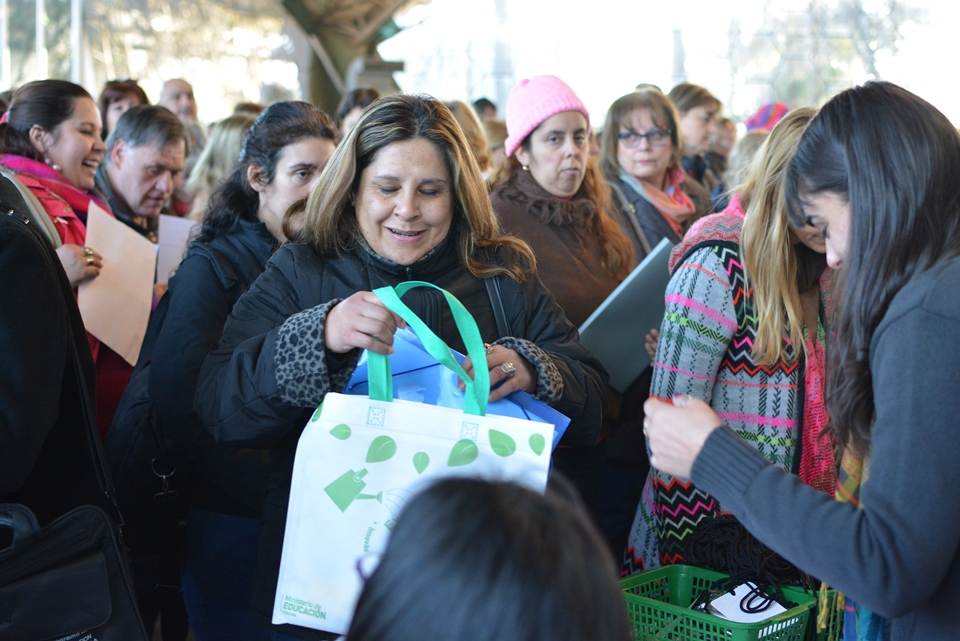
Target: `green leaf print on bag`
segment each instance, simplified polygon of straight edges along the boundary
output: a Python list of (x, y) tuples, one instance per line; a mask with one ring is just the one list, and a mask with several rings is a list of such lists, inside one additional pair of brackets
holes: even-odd
[(545, 438), (540, 434), (534, 434), (530, 436), (529, 443), (531, 448), (537, 455), (541, 455), (543, 453), (546, 443)]
[(395, 455), (397, 448), (396, 442), (391, 437), (381, 435), (374, 439), (369, 448), (366, 458), (366, 462), (371, 463), (382, 462), (390, 459)]
[(515, 453), (516, 449), (516, 443), (513, 438), (507, 434), (490, 428), (489, 433), (490, 444), (493, 450), (498, 456), (504, 457), (508, 457)]
[(345, 440), (349, 439), (352, 433), (351, 429), (348, 425), (344, 424), (339, 424), (330, 431), (331, 435), (339, 440)]
[(465, 466), (473, 462), (478, 456), (479, 452), (476, 443), (468, 439), (460, 439), (453, 447), (447, 465), (451, 467)]
[(423, 473), (428, 466), (430, 461), (429, 456), (424, 452), (419, 452), (414, 455), (413, 459), (413, 463), (418, 475)]
[(316, 422), (320, 420), (322, 413), (322, 407), (323, 409), (322, 403), (315, 411), (311, 417), (310, 422)]

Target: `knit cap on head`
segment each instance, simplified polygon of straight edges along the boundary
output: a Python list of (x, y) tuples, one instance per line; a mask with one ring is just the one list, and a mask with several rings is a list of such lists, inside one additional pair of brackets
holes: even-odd
[(506, 104), (506, 123), (508, 135), (504, 144), (506, 156), (511, 156), (527, 136), (543, 122), (556, 114), (567, 111), (580, 111), (589, 122), (589, 114), (583, 103), (568, 85), (554, 75), (541, 75), (522, 80), (512, 89)]
[(745, 124), (748, 132), (755, 131), (771, 131), (776, 124), (789, 112), (789, 108), (785, 103), (779, 102), (775, 102), (762, 105), (753, 116), (748, 119)]

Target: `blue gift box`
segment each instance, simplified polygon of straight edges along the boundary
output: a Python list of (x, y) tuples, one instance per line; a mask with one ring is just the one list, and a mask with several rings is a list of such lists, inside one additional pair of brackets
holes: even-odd
[[(396, 351), (389, 357), (393, 376), (393, 398), (459, 409), (464, 409), (464, 393), (458, 389), (458, 379), (456, 374), (439, 363), (424, 349), (419, 339), (413, 331), (408, 328), (397, 330), (393, 346)], [(488, 404), (487, 413), (530, 420), (554, 425), (553, 450), (557, 446), (571, 419), (522, 391), (517, 391), (500, 400)], [(367, 351), (363, 351), (357, 367), (344, 390), (345, 394), (368, 395)], [(465, 360), (465, 356), (454, 350), (450, 350), (460, 364)]]

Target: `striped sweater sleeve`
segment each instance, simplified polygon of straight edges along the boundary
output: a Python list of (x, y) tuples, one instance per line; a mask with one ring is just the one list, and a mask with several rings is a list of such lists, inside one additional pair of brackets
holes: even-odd
[(651, 389), (652, 396), (668, 401), (675, 393), (685, 393), (710, 403), (716, 376), (722, 360), (737, 330), (737, 319), (730, 282), (716, 246), (705, 246), (695, 251), (676, 267), (665, 294), (665, 313), (661, 328)]

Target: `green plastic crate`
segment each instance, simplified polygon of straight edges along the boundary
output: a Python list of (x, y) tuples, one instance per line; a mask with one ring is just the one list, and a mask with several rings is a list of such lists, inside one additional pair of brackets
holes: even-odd
[(798, 605), (781, 614), (757, 623), (738, 623), (688, 608), (699, 591), (711, 587), (713, 583), (728, 575), (690, 566), (672, 565), (643, 572), (624, 579), (621, 583), (636, 641), (804, 641), (811, 610), (816, 605), (816, 597), (796, 588), (783, 588), (784, 597)]

